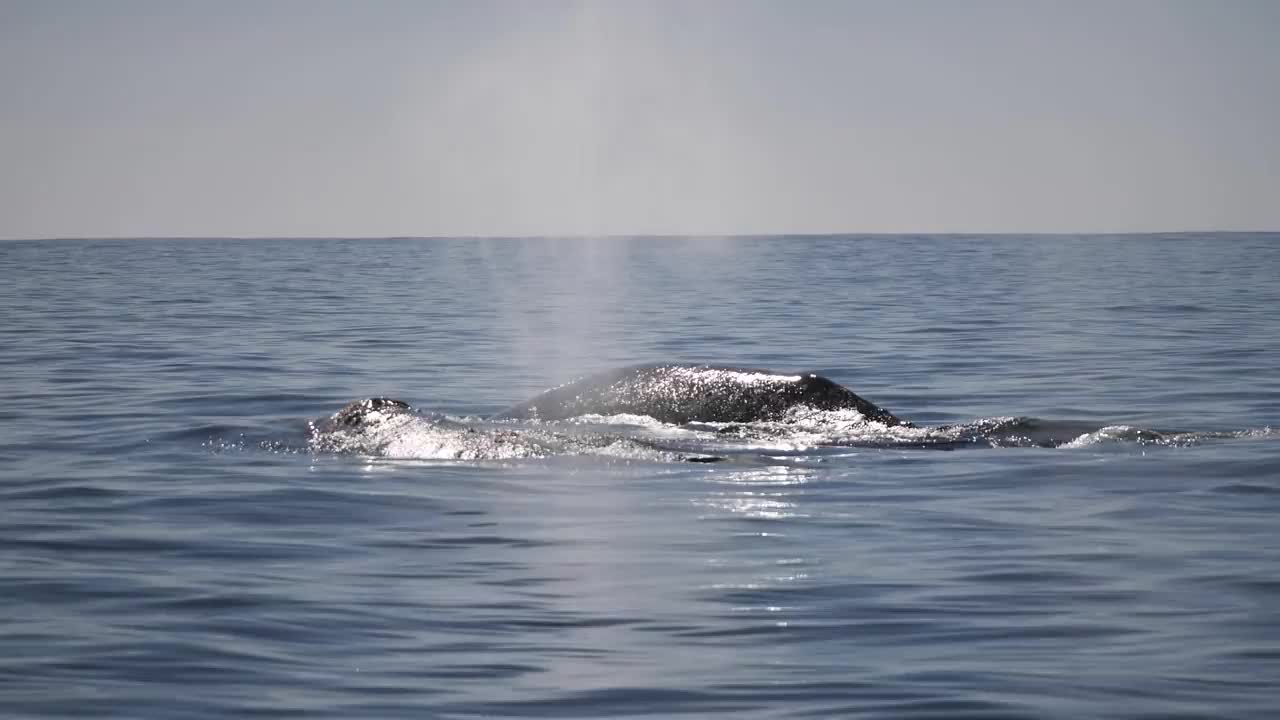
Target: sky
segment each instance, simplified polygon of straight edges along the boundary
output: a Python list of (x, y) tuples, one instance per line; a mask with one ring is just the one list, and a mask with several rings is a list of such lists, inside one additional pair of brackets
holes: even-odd
[(0, 0), (0, 238), (239, 236), (416, 236), (1004, 232), (1119, 232), (1280, 229), (1280, 1), (1063, 2), (618, 0), (614, 2), (369, 0)]

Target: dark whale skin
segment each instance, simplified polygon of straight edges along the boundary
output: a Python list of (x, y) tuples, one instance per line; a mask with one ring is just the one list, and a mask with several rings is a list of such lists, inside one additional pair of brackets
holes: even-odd
[(766, 370), (705, 365), (675, 365), (665, 364), (629, 367), (594, 374), (552, 389), (496, 415), (494, 419), (523, 419), (560, 420), (587, 414), (609, 415), (626, 414), (645, 415), (666, 423), (683, 424), (694, 422), (744, 422), (779, 419), (791, 408), (801, 406), (822, 410), (854, 409), (869, 420), (892, 426), (911, 425), (827, 378), (809, 373), (789, 375)]

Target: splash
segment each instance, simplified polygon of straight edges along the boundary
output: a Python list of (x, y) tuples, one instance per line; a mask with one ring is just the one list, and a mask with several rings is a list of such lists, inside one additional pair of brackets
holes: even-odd
[(465, 423), (456, 418), (401, 413), (371, 417), (358, 428), (345, 428), (329, 432), (313, 433), (310, 442), (311, 451), (319, 453), (352, 454), (392, 459), (479, 461), (537, 459), (559, 456), (589, 455), (617, 459), (662, 462), (689, 461), (707, 461), (711, 459), (698, 453), (684, 453), (657, 447), (652, 443), (617, 432), (597, 432), (540, 426), (532, 423), (517, 427), (505, 423), (475, 424)]
[(1235, 439), (1262, 438), (1274, 436), (1270, 428), (1229, 432), (1192, 432), (1188, 431), (1164, 432), (1151, 430), (1124, 425), (1104, 426), (1095, 431), (1082, 434), (1076, 438), (1059, 446), (1065, 448), (1083, 448), (1109, 444), (1124, 445), (1179, 447), (1186, 447), (1200, 444), (1206, 441), (1218, 439)]

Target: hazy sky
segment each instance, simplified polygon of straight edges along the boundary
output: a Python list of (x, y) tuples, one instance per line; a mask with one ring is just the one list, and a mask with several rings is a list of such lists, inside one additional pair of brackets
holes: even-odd
[(1123, 231), (1199, 229), (1280, 229), (1280, 2), (1082, 2), (766, 2), (734, 1), (503, 2), (0, 0), (0, 237), (101, 236), (317, 235), (321, 236), (845, 232)]

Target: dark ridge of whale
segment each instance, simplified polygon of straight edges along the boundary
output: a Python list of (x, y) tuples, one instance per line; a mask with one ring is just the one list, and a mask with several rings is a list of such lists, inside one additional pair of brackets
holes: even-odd
[(810, 373), (788, 375), (766, 370), (705, 365), (645, 365), (600, 372), (552, 389), (496, 415), (494, 419), (523, 419), (560, 420), (588, 414), (605, 415), (631, 414), (648, 416), (667, 423), (682, 424), (693, 422), (744, 422), (781, 419), (790, 408), (801, 406), (821, 410), (855, 410), (869, 420), (891, 426), (914, 426), (827, 378)]

